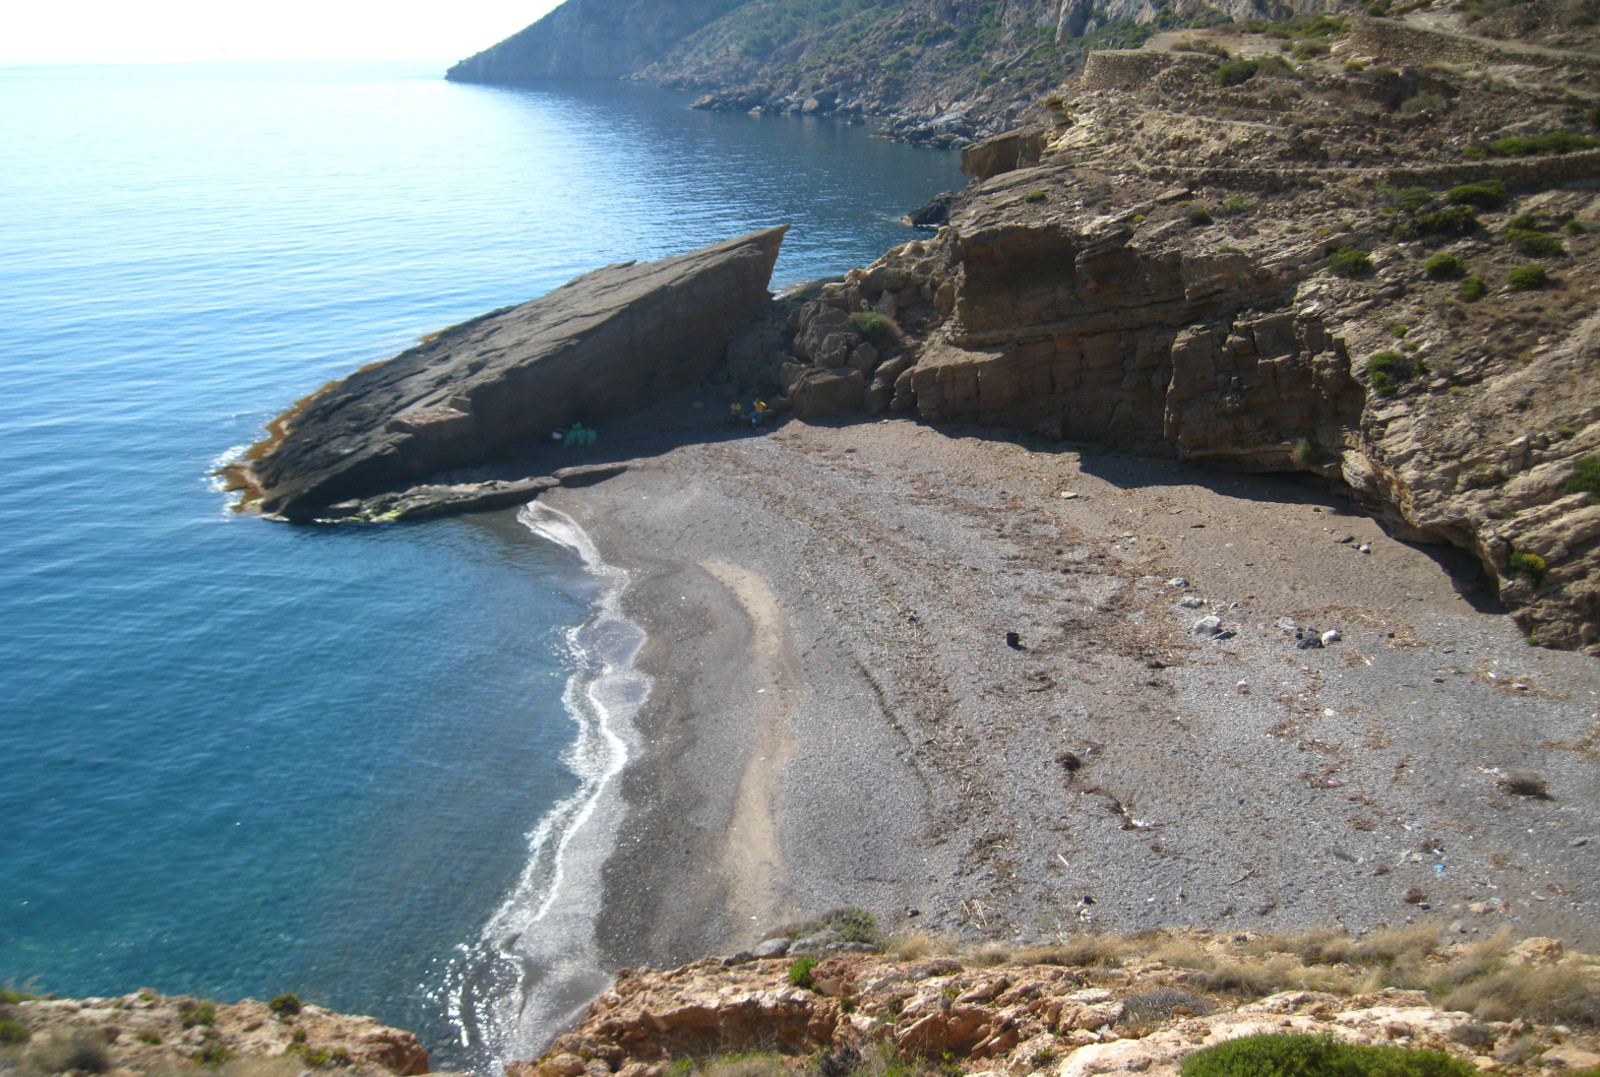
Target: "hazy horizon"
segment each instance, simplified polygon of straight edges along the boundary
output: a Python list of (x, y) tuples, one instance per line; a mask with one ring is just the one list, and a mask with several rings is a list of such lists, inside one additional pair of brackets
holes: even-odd
[(255, 10), (190, 0), (154, 0), (138, 7), (101, 0), (87, 0), (70, 8), (37, 6), (16, 13), (0, 46), (0, 64), (156, 63), (258, 60), (341, 59), (459, 59), (479, 51), (520, 30), (557, 6), (560, 0), (464, 0), (448, 5), (415, 3), (383, 4), (373, 0), (285, 0), (264, 17)]

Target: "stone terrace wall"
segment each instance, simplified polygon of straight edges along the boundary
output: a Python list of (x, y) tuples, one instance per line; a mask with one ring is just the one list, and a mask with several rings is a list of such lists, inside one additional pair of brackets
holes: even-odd
[(1481, 39), (1465, 38), (1433, 31), (1391, 20), (1351, 15), (1348, 41), (1352, 51), (1369, 55), (1379, 55), (1391, 62), (1427, 63), (1432, 62), (1479, 64), (1521, 64), (1545, 67), (1578, 66), (1600, 73), (1600, 59), (1580, 55), (1533, 48), (1520, 49), (1501, 46)]

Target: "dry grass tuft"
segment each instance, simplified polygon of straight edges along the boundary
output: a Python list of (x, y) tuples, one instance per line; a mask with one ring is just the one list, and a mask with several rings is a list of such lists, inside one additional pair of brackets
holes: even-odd
[(1537, 1022), (1600, 1030), (1600, 983), (1595, 972), (1569, 964), (1526, 967), (1510, 967), (1464, 984), (1447, 995), (1443, 1002), (1448, 1008), (1466, 1011), (1483, 1020), (1506, 1021), (1523, 1015)]
[(1137, 951), (1137, 947), (1129, 940), (1116, 935), (1080, 934), (1064, 937), (1053, 943), (1017, 950), (1012, 957), (1012, 963), (1020, 965), (1034, 964), (1070, 967), (1118, 967)]

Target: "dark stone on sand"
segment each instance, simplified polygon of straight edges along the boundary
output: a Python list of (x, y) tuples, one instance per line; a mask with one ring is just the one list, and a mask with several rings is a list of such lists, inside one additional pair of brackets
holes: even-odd
[(720, 362), (735, 328), (769, 298), (767, 286), (786, 226), (777, 227), (652, 263), (615, 265), (584, 274), (540, 299), (487, 314), (449, 328), (418, 346), (321, 390), (273, 425), (287, 433), (262, 445), (242, 472), (251, 506), (298, 522), (316, 519), (335, 503), (413, 486), (434, 474), (489, 463), (548, 438), (551, 431), (579, 421), (590, 426), (620, 419), (707, 378)]

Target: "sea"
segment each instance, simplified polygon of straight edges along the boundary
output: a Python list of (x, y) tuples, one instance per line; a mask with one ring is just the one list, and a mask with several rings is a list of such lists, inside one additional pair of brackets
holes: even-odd
[(578, 939), (586, 922), (552, 909), (593, 910), (594, 870), (562, 870), (616, 822), (590, 810), (629, 749), (617, 717), (649, 688), (626, 665), (637, 635), (616, 610), (622, 579), (566, 520), (526, 511), (367, 529), (298, 527), (235, 514), (213, 475), (296, 399), (445, 325), (538, 295), (597, 265), (669, 255), (784, 221), (793, 224), (774, 275), (777, 286), (840, 273), (914, 236), (897, 218), (961, 180), (953, 154), (891, 143), (845, 122), (695, 112), (684, 95), (611, 82), (500, 88), (447, 83), (441, 61), (0, 67), (0, 983), (69, 995), (117, 995), (144, 987), (227, 1000), (283, 994), (417, 1031), (441, 1068), (486, 1068), (556, 1032), (554, 1009), (526, 1004), (537, 961), (507, 973), (507, 950), (526, 934)]

